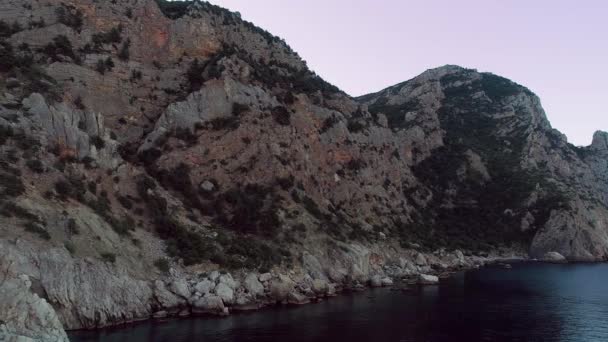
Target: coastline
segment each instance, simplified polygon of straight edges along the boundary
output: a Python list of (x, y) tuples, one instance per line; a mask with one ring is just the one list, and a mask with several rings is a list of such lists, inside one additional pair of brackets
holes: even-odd
[[(385, 275), (382, 279), (391, 279), (391, 284), (382, 283), (378, 285), (371, 279), (364, 283), (327, 284), (328, 286), (335, 285), (334, 290), (327, 290), (321, 293), (313, 291), (315, 296), (297, 297), (289, 294), (283, 299), (271, 297), (271, 293), (266, 297), (249, 304), (225, 306), (229, 311), (205, 311), (197, 310), (194, 305), (188, 305), (186, 313), (183, 308), (178, 312), (163, 314), (154, 313), (150, 316), (100, 327), (65, 330), (69, 334), (87, 331), (122, 329), (127, 329), (138, 324), (149, 322), (164, 322), (176, 320), (196, 318), (205, 319), (221, 319), (229, 316), (264, 310), (274, 310), (280, 307), (290, 307), (314, 304), (336, 297), (356, 293), (366, 292), (376, 288), (386, 288), (392, 291), (409, 291), (415, 286), (438, 286), (441, 279), (447, 279), (458, 273), (466, 272), (486, 266), (501, 264), (509, 265), (513, 263), (536, 262), (536, 259), (531, 259), (526, 256), (517, 256), (513, 255), (493, 257), (475, 256), (465, 257), (466, 261), (460, 265), (437, 270), (431, 268), (425, 275), (436, 276), (438, 280), (436, 283), (429, 283), (421, 282), (420, 277), (423, 273), (407, 275), (397, 280)], [(278, 272), (272, 276), (279, 279), (286, 276)], [(420, 253), (426, 257), (431, 257), (432, 253), (428, 254)], [(232, 276), (226, 272), (221, 275), (227, 275)]]

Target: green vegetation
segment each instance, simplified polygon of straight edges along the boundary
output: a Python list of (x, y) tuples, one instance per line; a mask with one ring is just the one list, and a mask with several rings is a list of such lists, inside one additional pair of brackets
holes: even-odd
[[(433, 151), (432, 155), (415, 166), (413, 171), (417, 178), (433, 193), (432, 200), (425, 206), (417, 208), (420, 215), (413, 218), (412, 222), (394, 222), (398, 233), (404, 242), (417, 242), (430, 249), (441, 247), (488, 250), (501, 245), (518, 244), (528, 244), (535, 232), (545, 224), (551, 210), (568, 206), (569, 197), (549, 181), (543, 169), (524, 169), (521, 165), (524, 144), (527, 139), (526, 132), (510, 122), (513, 118), (497, 119), (486, 113), (500, 112), (500, 99), (525, 90), (511, 82), (493, 75), (484, 74), (481, 81), (472, 85), (448, 88), (443, 106), (438, 112), (441, 126), (445, 133), (445, 145)], [(486, 179), (478, 172), (469, 168), (465, 174), (458, 172), (468, 159), (469, 150), (478, 153), (492, 178)], [(524, 233), (519, 229), (522, 218), (529, 210), (535, 217), (534, 228)], [(526, 205), (527, 200), (533, 192), (541, 189), (541, 198), (531, 206)], [(492, 98), (492, 102), (471, 96), (481, 89)], [(415, 189), (403, 191), (411, 204), (418, 203), (410, 198), (415, 195)], [(513, 127), (511, 132), (500, 134), (497, 127)], [(452, 83), (454, 76), (450, 75), (449, 79), (442, 79), (442, 83)]]
[(40, 160), (36, 159), (31, 159), (26, 162), (26, 166), (32, 171), (36, 173), (42, 173), (45, 171), (44, 166)]
[(29, 221), (31, 222), (27, 222), (24, 226), (26, 231), (29, 232), (36, 234), (42, 239), (47, 240), (51, 240), (51, 237), (47, 230), (41, 227), (38, 223)]
[(279, 124), (285, 126), (289, 126), (290, 124), (290, 119), (291, 113), (285, 107), (281, 106), (277, 106), (272, 109), (272, 115), (275, 121)]
[(127, 39), (122, 45), (118, 53), (118, 58), (122, 61), (128, 61), (130, 57), (130, 54), (129, 50), (131, 43), (130, 39)]
[(22, 92), (27, 93), (38, 92), (46, 95), (47, 99), (56, 100), (60, 98), (56, 86), (56, 82), (52, 77), (48, 76), (42, 68), (36, 64), (32, 52), (27, 45), (23, 45), (16, 49), (7, 41), (0, 41), (0, 72), (6, 72), (18, 79), (22, 82), (21, 86)]
[(116, 255), (113, 253), (108, 252), (104, 252), (99, 255), (104, 262), (115, 263), (116, 259)]
[(58, 21), (63, 24), (79, 32), (81, 31), (83, 24), (83, 15), (82, 11), (78, 9), (78, 10), (71, 6), (62, 5), (62, 6), (56, 8), (56, 13)]
[(53, 42), (48, 43), (43, 49), (43, 52), (48, 56), (54, 61), (61, 61), (60, 56), (65, 56), (70, 58), (77, 64), (81, 64), (80, 58), (74, 53), (72, 45), (69, 39), (64, 35), (59, 35), (53, 38)]
[(156, 266), (158, 270), (162, 272), (163, 273), (168, 273), (170, 269), (170, 265), (169, 260), (168, 260), (164, 258), (160, 258), (154, 261), (154, 266)]
[(114, 63), (111, 57), (107, 57), (104, 61), (104, 59), (99, 59), (96, 65), (96, 71), (103, 75), (107, 71), (111, 71), (114, 66)]
[(93, 48), (97, 51), (102, 51), (103, 45), (108, 44), (117, 44), (121, 42), (122, 38), (121, 36), (123, 28), (122, 25), (118, 25), (118, 26), (111, 29), (110, 31), (92, 34), (91, 41)]
[(2, 20), (0, 20), (0, 38), (6, 38), (11, 36), (16, 33), (21, 31), (23, 29), (22, 28), (19, 23), (15, 21), (11, 24), (9, 24)]

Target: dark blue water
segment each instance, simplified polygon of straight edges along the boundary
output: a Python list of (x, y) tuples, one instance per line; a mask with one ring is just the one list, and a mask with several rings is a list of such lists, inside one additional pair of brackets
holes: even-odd
[(121, 342), (160, 341), (182, 342), (189, 341), (448, 341), (560, 341), (568, 342), (608, 341), (608, 264), (553, 265), (549, 264), (515, 264), (512, 270), (491, 267), (460, 274), (438, 286), (422, 287), (409, 292), (398, 292), (382, 289), (341, 296), (316, 304), (294, 307), (282, 307), (222, 318), (200, 318), (144, 323), (125, 328), (71, 334), (72, 341), (96, 341)]

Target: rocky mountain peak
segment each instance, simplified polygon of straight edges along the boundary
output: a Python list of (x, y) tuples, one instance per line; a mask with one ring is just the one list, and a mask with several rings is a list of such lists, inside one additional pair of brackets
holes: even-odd
[(608, 133), (603, 131), (596, 131), (593, 136), (591, 147), (594, 150), (600, 151), (604, 151), (604, 152), (608, 151)]

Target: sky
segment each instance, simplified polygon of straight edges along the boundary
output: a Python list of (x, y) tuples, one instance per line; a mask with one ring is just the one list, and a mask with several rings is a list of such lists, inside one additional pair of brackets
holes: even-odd
[(209, 0), (214, 4), (240, 12), (243, 18), (284, 39), (308, 63), (309, 67), (326, 80), (353, 96), (374, 92), (412, 78), (430, 68), (451, 64), (494, 73), (508, 78), (529, 88), (538, 95), (553, 126), (567, 135), (570, 142), (579, 145), (589, 145), (595, 130), (608, 130), (608, 1), (602, 0), (423, 0)]

